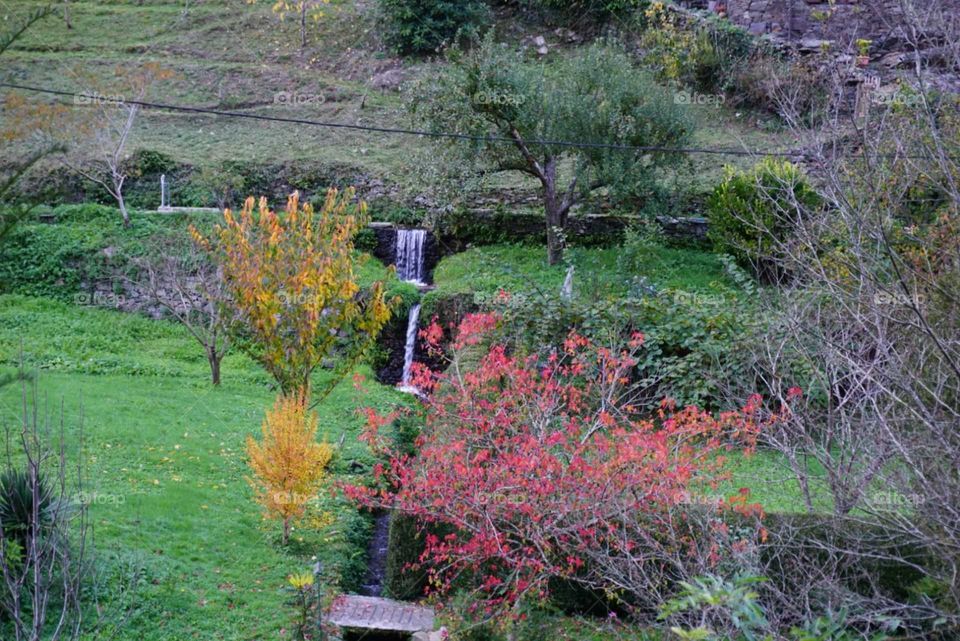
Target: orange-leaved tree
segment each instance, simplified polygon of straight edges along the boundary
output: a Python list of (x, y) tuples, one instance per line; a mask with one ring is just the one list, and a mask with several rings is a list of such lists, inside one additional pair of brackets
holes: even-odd
[(262, 441), (258, 442), (248, 435), (247, 452), (254, 477), (248, 479), (267, 517), (281, 519), (283, 523), (282, 541), (285, 546), (288, 541), (292, 523), (303, 515), (307, 505), (316, 495), (324, 480), (334, 450), (329, 444), (316, 442), (317, 415), (308, 409), (305, 394), (300, 393), (286, 396), (279, 395), (272, 410), (268, 410), (262, 426)]
[(194, 239), (211, 252), (223, 270), (228, 294), (225, 303), (235, 308), (245, 348), (275, 378), (283, 394), (308, 394), (311, 374), (327, 357), (337, 356), (338, 370), (326, 391), (351, 370), (374, 341), (391, 314), (382, 283), (375, 283), (369, 291), (362, 291), (355, 276), (354, 236), (367, 220), (366, 204), (353, 205), (353, 189), (340, 192), (331, 188), (319, 213), (310, 204), (300, 205), (298, 192), (289, 198), (285, 212), (272, 212), (262, 197), (256, 210), (254, 199), (249, 197), (238, 216), (225, 209), (223, 223), (216, 226), (210, 239), (191, 227)]

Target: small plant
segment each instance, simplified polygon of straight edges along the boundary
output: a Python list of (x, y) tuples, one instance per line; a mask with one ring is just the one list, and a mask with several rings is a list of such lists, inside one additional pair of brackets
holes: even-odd
[[(22, 549), (26, 547), (28, 539), (33, 532), (46, 533), (57, 515), (58, 504), (51, 489), (41, 475), (32, 476), (28, 471), (11, 468), (4, 471), (0, 477), (0, 531), (3, 539), (17, 542)], [(36, 509), (33, 502), (36, 496), (37, 502)]]
[(307, 409), (305, 394), (278, 397), (273, 409), (267, 412), (262, 428), (262, 442), (258, 443), (251, 437), (246, 438), (250, 466), (255, 478), (247, 480), (257, 494), (257, 500), (263, 508), (267, 517), (281, 519), (283, 524), (282, 543), (287, 544), (293, 521), (303, 516), (307, 505), (313, 500), (324, 479), (334, 451), (329, 444), (316, 442), (317, 415)]
[(758, 641), (767, 638), (765, 632), (769, 626), (761, 606), (758, 602), (759, 595), (751, 586), (767, 580), (761, 577), (744, 576), (729, 580), (713, 575), (694, 578), (689, 582), (680, 581), (682, 589), (676, 597), (666, 602), (661, 608), (660, 619), (666, 619), (677, 615), (694, 613), (701, 621), (701, 625), (691, 630), (673, 626), (672, 631), (682, 639), (700, 640), (728, 638), (722, 635), (718, 636), (708, 627), (707, 622), (724, 625), (740, 633), (745, 641)]
[(297, 626), (293, 638), (303, 641), (309, 638), (310, 618), (311, 612), (315, 606), (314, 575), (308, 571), (288, 576), (288, 584), (294, 594), (294, 604), (297, 610)]

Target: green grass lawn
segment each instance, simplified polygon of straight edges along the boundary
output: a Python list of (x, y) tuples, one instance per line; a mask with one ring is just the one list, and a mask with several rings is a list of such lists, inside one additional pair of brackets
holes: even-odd
[[(368, 522), (340, 499), (324, 495), (286, 549), (280, 548), (278, 524), (263, 521), (246, 482), (245, 437), (258, 433), (263, 414), (274, 398), (266, 376), (245, 356), (233, 353), (224, 363), (224, 385), (211, 388), (199, 347), (176, 325), (118, 313), (17, 296), (0, 296), (0, 360), (7, 371), (15, 366), (20, 350), (31, 369), (37, 368), (40, 404), (58, 424), (61, 404), (71, 460), (82, 454), (98, 560), (108, 610), (135, 602), (119, 638), (150, 641), (194, 639), (280, 639), (291, 621), (283, 588), (288, 574), (306, 569), (317, 557), (350, 588), (362, 578)], [(318, 407), (321, 434), (334, 444), (344, 440), (334, 468), (341, 478), (353, 461), (368, 465), (373, 461), (356, 438), (362, 423), (355, 410), (368, 404), (382, 409), (410, 399), (373, 381), (367, 370), (368, 379), (361, 392), (346, 380)], [(19, 422), (21, 386), (13, 383), (0, 390), (0, 414), (6, 427)], [(117, 586), (137, 568), (144, 574), (133, 600), (119, 600)], [(82, 453), (78, 451), (81, 425), (83, 432)]]
[(638, 278), (646, 278), (649, 283), (661, 288), (683, 289), (695, 292), (728, 291), (733, 285), (724, 273), (723, 266), (717, 255), (710, 252), (654, 246), (643, 256), (640, 262), (627, 269), (619, 262), (623, 252), (620, 247), (598, 248), (571, 248), (566, 253), (564, 264), (549, 266), (546, 261), (546, 248), (536, 245), (492, 245), (472, 248), (464, 252), (446, 257), (437, 266), (433, 277), (439, 294), (450, 294), (468, 292), (491, 294), (502, 288), (511, 292), (537, 290), (559, 292), (563, 284), (569, 264), (575, 266), (574, 295), (606, 296), (622, 296)]

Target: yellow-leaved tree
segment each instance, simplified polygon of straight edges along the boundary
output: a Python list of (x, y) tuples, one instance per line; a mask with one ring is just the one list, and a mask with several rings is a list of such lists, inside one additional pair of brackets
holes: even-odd
[(283, 520), (282, 542), (286, 546), (293, 522), (304, 515), (307, 504), (314, 499), (326, 476), (333, 450), (329, 444), (316, 442), (318, 420), (316, 414), (308, 409), (305, 394), (279, 395), (272, 410), (268, 410), (262, 426), (262, 441), (258, 443), (253, 437), (247, 437), (247, 449), (249, 464), (254, 476), (248, 479), (267, 517)]
[(300, 205), (298, 192), (290, 197), (285, 211), (278, 213), (270, 210), (264, 197), (255, 209), (253, 198), (248, 198), (239, 216), (225, 209), (223, 224), (216, 226), (210, 239), (191, 227), (193, 238), (211, 253), (223, 271), (227, 294), (224, 303), (235, 309), (244, 348), (274, 377), (284, 395), (309, 394), (311, 374), (327, 356), (337, 358), (337, 373), (325, 392), (352, 369), (374, 341), (391, 314), (380, 281), (366, 291), (362, 291), (355, 276), (354, 236), (367, 221), (366, 204), (353, 205), (354, 190), (339, 191), (330, 189), (319, 213), (310, 204)]

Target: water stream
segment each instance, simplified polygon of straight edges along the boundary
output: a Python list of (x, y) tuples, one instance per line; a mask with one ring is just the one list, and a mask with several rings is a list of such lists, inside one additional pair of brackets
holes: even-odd
[[(427, 231), (423, 229), (397, 229), (395, 263), (398, 277), (403, 281), (412, 283), (420, 287), (426, 287), (425, 249), (427, 240)], [(368, 571), (360, 593), (369, 596), (378, 596), (382, 594), (387, 562), (390, 519), (390, 511), (375, 514), (373, 534), (368, 549)], [(405, 340), (403, 373), (399, 386), (400, 390), (419, 395), (420, 391), (410, 383), (412, 366), (415, 359), (421, 306), (418, 302), (410, 308)]]

